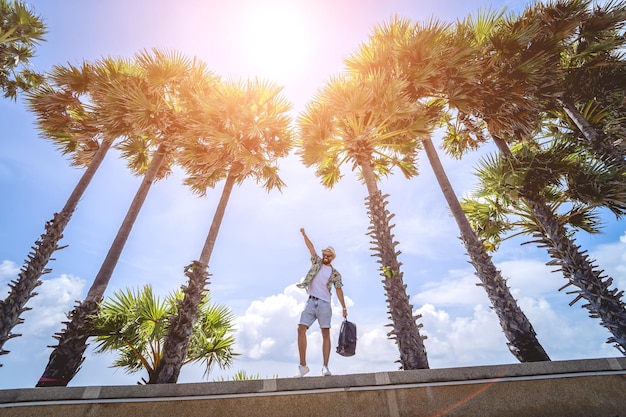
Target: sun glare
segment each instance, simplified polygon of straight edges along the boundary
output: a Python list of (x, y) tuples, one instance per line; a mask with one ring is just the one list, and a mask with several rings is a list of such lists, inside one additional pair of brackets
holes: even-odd
[(241, 58), (250, 66), (249, 71), (256, 75), (280, 83), (285, 82), (291, 78), (299, 71), (305, 68), (312, 51), (313, 33), (304, 11), (297, 2), (285, 1), (278, 2), (264, 2), (252, 3), (242, 15), (241, 30), (238, 36), (241, 47)]

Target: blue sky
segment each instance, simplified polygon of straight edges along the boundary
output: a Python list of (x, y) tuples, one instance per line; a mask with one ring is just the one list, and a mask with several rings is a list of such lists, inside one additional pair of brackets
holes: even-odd
[[(226, 78), (264, 77), (284, 86), (285, 96), (293, 103), (295, 116), (330, 76), (342, 70), (343, 59), (365, 40), (373, 27), (395, 14), (423, 22), (433, 16), (448, 22), (485, 8), (521, 10), (525, 1), (441, 0), (437, 2), (392, 0), (384, 1), (197, 1), (112, 0), (104, 2), (30, 0), (50, 29), (33, 62), (34, 69), (45, 72), (54, 65), (77, 64), (107, 56), (131, 56), (144, 48), (170, 48), (205, 61), (213, 71)], [(336, 374), (397, 370), (397, 347), (386, 338), (387, 307), (375, 260), (371, 257), (365, 201), (366, 189), (349, 170), (335, 189), (323, 189), (313, 172), (292, 156), (281, 161), (281, 174), (288, 187), (282, 192), (266, 192), (250, 182), (234, 189), (210, 263), (212, 299), (231, 307), (237, 317), (236, 351), (241, 354), (231, 370), (215, 369), (208, 379), (229, 378), (239, 370), (263, 377), (293, 377), (297, 368), (296, 327), (306, 295), (294, 285), (307, 271), (310, 257), (298, 229), (304, 227), (317, 249), (333, 245), (338, 255), (333, 265), (343, 274), (350, 320), (358, 324), (359, 338), (356, 356), (347, 359), (333, 353), (329, 368)], [(416, 312), (422, 313), (423, 332), (431, 368), (514, 363), (495, 316), (468, 263), (456, 227), (425, 158), (420, 158), (420, 176), (409, 181), (397, 174), (380, 182), (381, 191), (390, 194), (388, 210), (396, 214), (394, 228), (407, 290)], [(141, 180), (130, 175), (115, 153), (107, 158), (80, 203), (61, 242), (70, 246), (56, 253), (38, 296), (31, 299), (24, 323), (13, 330), (24, 335), (4, 344), (11, 353), (0, 358), (0, 388), (32, 387), (40, 377), (65, 315), (86, 293), (101, 264)], [(52, 214), (61, 209), (81, 174), (46, 141), (40, 138), (23, 103), (0, 99), (0, 290), (5, 291)], [(109, 285), (107, 296), (121, 288), (151, 284), (159, 295), (168, 293), (184, 283), (183, 267), (199, 257), (222, 186), (200, 199), (183, 186), (179, 171), (152, 187)], [(620, 356), (618, 351), (604, 342), (610, 335), (578, 305), (567, 306), (573, 297), (557, 291), (566, 281), (545, 266), (546, 252), (517, 241), (506, 242), (494, 258), (552, 360)], [(622, 290), (626, 287), (626, 227), (608, 217), (604, 235), (576, 237)], [(82, 369), (69, 385), (102, 385), (135, 384), (144, 374), (129, 375), (110, 367), (113, 357), (93, 354), (89, 349)], [(458, 196), (469, 193), (475, 184), (472, 167), (487, 148), (459, 162), (440, 156)], [(321, 370), (321, 335), (316, 323), (309, 331), (308, 362), (314, 376)], [(202, 382), (202, 368), (184, 367), (179, 382)], [(333, 351), (341, 318), (339, 306), (334, 298)]]

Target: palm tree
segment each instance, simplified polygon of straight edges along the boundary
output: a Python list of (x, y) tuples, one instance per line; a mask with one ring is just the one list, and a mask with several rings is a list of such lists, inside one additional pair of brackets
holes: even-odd
[(601, 222), (598, 212), (599, 208), (606, 207), (619, 218), (626, 214), (626, 191), (622, 176), (567, 139), (556, 139), (542, 146), (532, 142), (513, 145), (510, 150), (517, 156), (513, 162), (498, 155), (488, 155), (482, 159), (475, 173), (480, 180), (479, 186), (471, 196), (462, 201), (462, 206), (480, 236), (488, 241), (488, 246), (494, 250), (505, 240), (520, 234), (535, 235), (538, 229), (536, 222), (524, 200), (518, 198), (517, 189), (527, 186), (538, 189), (554, 213), (558, 215), (560, 223), (572, 228), (594, 234), (601, 232)]
[(299, 153), (305, 166), (317, 166), (316, 175), (320, 177), (323, 185), (331, 189), (341, 178), (341, 166), (350, 161), (369, 191), (366, 203), (371, 224), (369, 234), (372, 238), (380, 269), (393, 329), (387, 336), (396, 341), (400, 355), (399, 360), (402, 370), (429, 368), (425, 347), (416, 320), (421, 316), (414, 316), (403, 279), (393, 234), (390, 222), (392, 216), (386, 208), (388, 203), (378, 188), (377, 182), (381, 177), (391, 173), (392, 168), (398, 167), (408, 179), (417, 174), (415, 161), (418, 145), (417, 136), (427, 135), (433, 121), (431, 115), (411, 102), (405, 92), (406, 83), (401, 80), (386, 78), (380, 73), (372, 73), (362, 77), (339, 76), (332, 79), (316, 95), (298, 119), (301, 144)]
[(282, 89), (270, 83), (255, 80), (246, 82), (226, 82), (220, 85), (212, 95), (196, 94), (198, 112), (193, 115), (188, 125), (189, 135), (179, 154), (179, 162), (187, 172), (185, 183), (195, 192), (204, 196), (208, 188), (214, 188), (219, 181), (225, 180), (224, 187), (205, 242), (198, 260), (185, 267), (185, 274), (188, 278), (188, 284), (183, 287), (184, 296), (172, 321), (166, 340), (163, 359), (158, 370), (157, 383), (175, 383), (185, 359), (193, 325), (198, 314), (198, 306), (206, 289), (209, 275), (207, 269), (230, 195), (235, 184), (240, 184), (248, 178), (253, 178), (267, 190), (280, 189), (284, 184), (278, 175), (277, 159), (287, 155), (292, 145), (291, 119), (288, 115), (291, 106), (280, 93)]
[[(474, 77), (469, 77), (464, 81), (471, 85), (480, 85), (474, 100), (463, 103), (460, 113), (473, 115), (476, 119), (481, 120), (503, 156), (513, 166), (518, 165), (517, 157), (511, 150), (508, 143), (533, 141), (537, 132), (541, 130), (542, 116), (538, 111), (538, 103), (558, 98), (559, 89), (545, 88), (540, 96), (535, 87), (536, 80), (546, 76), (546, 69), (552, 69), (554, 57), (548, 53), (542, 54), (529, 51), (537, 46), (531, 41), (536, 33), (536, 26), (512, 25), (507, 26), (506, 21), (494, 19), (488, 25), (468, 19), (457, 26), (458, 42), (474, 50), (478, 69)], [(586, 253), (581, 250), (549, 205), (540, 188), (527, 183), (517, 190), (517, 197), (524, 200), (538, 228), (535, 242), (546, 248), (551, 258), (550, 265), (559, 266), (568, 283), (563, 288), (572, 285), (579, 287), (572, 305), (581, 298), (589, 302), (583, 307), (588, 309), (592, 317), (600, 317), (601, 323), (613, 334), (607, 342), (616, 344), (617, 349), (626, 355), (626, 307), (621, 300), (621, 293), (609, 289), (613, 279), (600, 272)], [(457, 146), (462, 153), (467, 147)]]
[[(623, 170), (626, 165), (624, 158), (626, 149), (621, 138), (624, 132), (624, 92), (623, 83), (624, 69), (623, 48), (625, 41), (623, 31), (626, 20), (626, 1), (611, 1), (592, 9), (589, 0), (557, 0), (545, 4), (540, 2), (528, 6), (521, 15), (504, 18), (504, 13), (479, 15), (476, 20), (470, 17), (457, 25), (457, 31), (468, 49), (478, 48), (480, 58), (472, 60), (479, 64), (480, 82), (473, 85), (482, 87), (477, 93), (491, 91), (495, 94), (478, 98), (484, 111), (489, 110), (489, 130), (502, 138), (509, 136), (518, 140), (534, 131), (538, 124), (539, 116), (557, 118), (562, 122), (574, 125), (578, 131), (576, 139), (594, 151), (598, 156)], [(600, 104), (602, 110), (612, 115), (594, 123), (582, 114), (581, 108)]]
[(532, 325), (517, 303), (500, 271), (496, 268), (491, 257), (488, 253), (484, 243), (478, 236), (467, 217), (449, 182), (430, 139), (423, 139), (422, 142), (430, 163), (461, 233), (461, 238), (473, 265), (481, 282), (480, 286), (486, 291), (506, 338), (509, 342), (507, 344), (512, 354), (521, 362), (550, 361), (549, 357), (538, 340)]
[(129, 165), (138, 172), (143, 173), (143, 179), (113, 242), (85, 299), (76, 306), (69, 315), (70, 320), (66, 324), (66, 328), (56, 335), (58, 342), (50, 356), (49, 361), (37, 386), (65, 386), (79, 370), (91, 331), (89, 319), (97, 313), (98, 307), (140, 210), (153, 182), (166, 176), (171, 166), (176, 142), (184, 132), (185, 127), (186, 96), (179, 94), (184, 83), (205, 85), (213, 82), (214, 77), (206, 72), (203, 65), (190, 61), (177, 53), (154, 50), (152, 54), (145, 50), (134, 57), (139, 69), (135, 77), (102, 86), (99, 118), (105, 133), (122, 131), (127, 139), (121, 147), (122, 155), (130, 159)]
[[(624, 103), (625, 91), (623, 87), (624, 69), (624, 57), (623, 48), (626, 41), (623, 35), (624, 25), (626, 21), (626, 1), (612, 1), (592, 7), (588, 0), (564, 0), (544, 4), (538, 3), (527, 9), (523, 16), (511, 22), (508, 26), (533, 27), (532, 43), (534, 47), (527, 48), (520, 53), (550, 56), (552, 68), (546, 68), (550, 75), (533, 80), (535, 91), (552, 91), (554, 96), (543, 105), (562, 122), (573, 124), (579, 132), (579, 140), (604, 160), (616, 165), (623, 170), (626, 166), (626, 148), (622, 139), (625, 131), (623, 119), (625, 113)], [(580, 109), (599, 106), (609, 116), (594, 122), (584, 115)]]
[[(492, 239), (496, 245), (500, 242), (502, 233), (518, 230), (535, 238), (534, 243), (548, 248), (548, 252), (554, 260), (547, 264), (559, 267), (572, 276), (562, 289), (574, 284), (579, 288), (569, 294), (577, 294), (570, 306), (582, 298), (590, 302), (582, 307), (588, 309), (591, 317), (600, 318), (602, 323), (613, 335), (609, 342), (614, 342), (619, 351), (624, 352), (623, 337), (626, 322), (620, 314), (626, 307), (621, 298), (624, 293), (616, 288), (610, 289), (612, 279), (601, 274), (583, 252), (570, 254), (564, 259), (558, 249), (569, 247), (572, 234), (565, 225), (593, 233), (599, 233), (599, 221), (596, 214), (597, 208), (606, 207), (620, 218), (626, 213), (626, 191), (622, 175), (600, 161), (591, 159), (579, 149), (574, 154), (572, 142), (557, 141), (542, 148), (531, 142), (512, 146), (513, 157), (493, 157), (483, 161), (477, 173), (481, 181), (481, 187), (477, 192), (478, 201), (468, 200), (464, 205), (486, 237)], [(529, 204), (528, 199), (519, 199), (520, 190), (538, 200), (544, 200), (548, 209), (544, 211), (554, 227), (548, 230), (536, 213), (542, 208)], [(576, 265), (563, 265), (573, 259), (593, 270), (591, 274), (583, 276), (585, 270), (575, 269)], [(557, 211), (566, 202), (566, 209), (561, 214)], [(556, 232), (562, 234), (564, 238), (556, 238)], [(517, 222), (510, 217), (518, 218)]]
[[(467, 52), (449, 41), (449, 26), (433, 21), (423, 27), (402, 19), (395, 18), (389, 23), (376, 27), (367, 44), (362, 45), (346, 62), (350, 70), (358, 74), (370, 71), (383, 71), (396, 79), (407, 79), (407, 93), (414, 102), (428, 102), (434, 109), (446, 103), (442, 91), (462, 75)], [(500, 272), (494, 265), (491, 257), (471, 226), (463, 211), (445, 172), (429, 135), (424, 135), (420, 139), (432, 169), (461, 233), (461, 238), (483, 288), (486, 292), (506, 337), (510, 351), (521, 362), (551, 360), (537, 339), (536, 334), (530, 322), (517, 303)], [(454, 86), (456, 95), (449, 100), (463, 103), (472, 92)], [(448, 115), (442, 115), (446, 121)]]
[(28, 66), (29, 61), (35, 54), (35, 46), (42, 41), (47, 29), (41, 17), (35, 14), (25, 2), (13, 0), (0, 0), (0, 88), (4, 93), (4, 97), (16, 100), (19, 90), (27, 91), (43, 83), (43, 76), (31, 70)]
[[(154, 296), (151, 286), (147, 285), (140, 290), (134, 291), (128, 289), (115, 292), (112, 297), (102, 303), (97, 314), (93, 319), (93, 330), (97, 344), (95, 353), (118, 352), (118, 356), (112, 366), (125, 369), (129, 374), (146, 370), (149, 379), (142, 378), (143, 383), (156, 383), (156, 372), (163, 357), (165, 340), (169, 328), (170, 318), (174, 315), (183, 296), (182, 292), (178, 291), (164, 299)], [(204, 364), (207, 377), (216, 363), (222, 370), (231, 367), (236, 353), (232, 350), (235, 340), (232, 334), (234, 315), (228, 307), (211, 303), (209, 296), (204, 296), (198, 308), (198, 319), (194, 323), (187, 354), (183, 365), (200, 362)]]
[(70, 156), (73, 166), (86, 167), (85, 171), (60, 212), (55, 214), (45, 225), (46, 233), (37, 240), (20, 271), (18, 279), (11, 284), (9, 294), (5, 300), (0, 302), (0, 356), (9, 352), (2, 348), (6, 340), (20, 335), (11, 333), (12, 329), (22, 322), (21, 314), (29, 309), (26, 305), (29, 299), (35, 295), (34, 289), (41, 284), (40, 276), (51, 271), (46, 267), (53, 253), (61, 248), (58, 244), (63, 236), (63, 232), (84, 193), (112, 144), (115, 138), (112, 134), (102, 135), (97, 119), (97, 95), (93, 93), (98, 83), (107, 84), (113, 79), (122, 77), (131, 70), (128, 63), (120, 60), (105, 59), (92, 64), (84, 64), (79, 68), (70, 65), (66, 67), (55, 67), (48, 76), (48, 83), (29, 93), (28, 100), (30, 108), (36, 115), (38, 127), (43, 138), (52, 140), (62, 153)]

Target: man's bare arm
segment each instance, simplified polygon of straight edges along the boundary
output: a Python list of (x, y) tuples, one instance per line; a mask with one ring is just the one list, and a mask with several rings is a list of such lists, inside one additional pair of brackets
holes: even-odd
[(315, 249), (312, 243), (306, 234), (304, 228), (301, 228), (300, 231), (302, 234), (306, 245), (310, 252), (312, 258), (313, 257), (317, 254), (316, 253)]
[(337, 288), (336, 291), (337, 297), (339, 301), (342, 306), (342, 313), (344, 318), (347, 318), (348, 312), (347, 314), (347, 309), (345, 304), (344, 295), (342, 288)]

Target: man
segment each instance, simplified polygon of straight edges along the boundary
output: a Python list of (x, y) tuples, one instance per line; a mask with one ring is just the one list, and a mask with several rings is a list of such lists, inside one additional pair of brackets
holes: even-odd
[(331, 290), (334, 285), (336, 289), (337, 297), (343, 309), (343, 317), (347, 319), (347, 313), (342, 286), (341, 274), (330, 265), (336, 256), (334, 249), (330, 246), (322, 250), (322, 258), (317, 254), (312, 243), (306, 235), (305, 231), (302, 227), (300, 231), (310, 252), (312, 265), (302, 283), (296, 285), (306, 289), (309, 296), (299, 322), (298, 329), (298, 347), (300, 362), (296, 377), (302, 377), (310, 371), (306, 361), (307, 338), (306, 331), (317, 319), (321, 330), (323, 339), (322, 347), (323, 361), (322, 375), (326, 376), (331, 375), (328, 366), (331, 345), (330, 338), (330, 332), (332, 312), (331, 305)]

